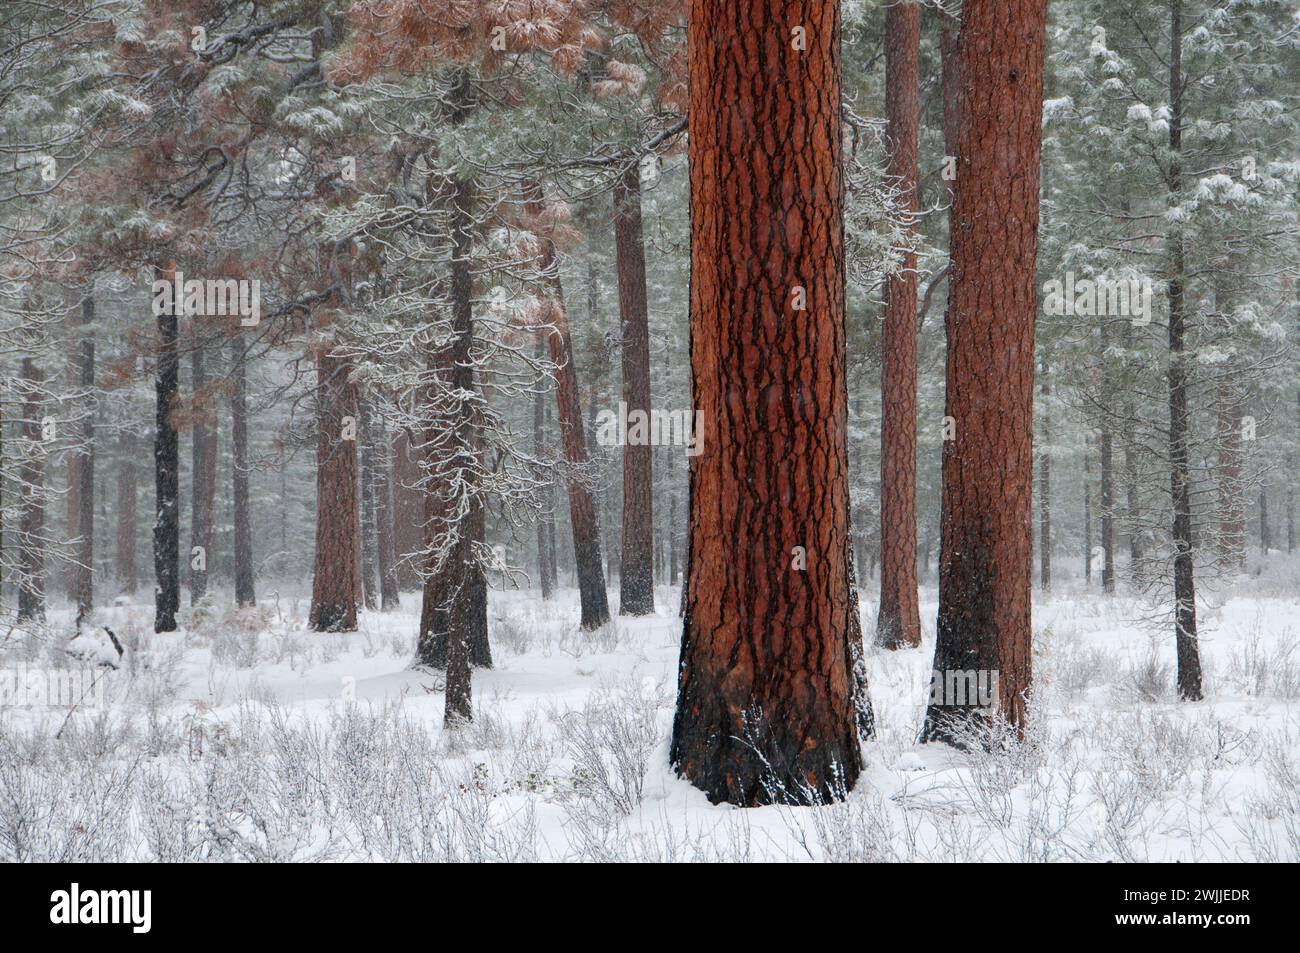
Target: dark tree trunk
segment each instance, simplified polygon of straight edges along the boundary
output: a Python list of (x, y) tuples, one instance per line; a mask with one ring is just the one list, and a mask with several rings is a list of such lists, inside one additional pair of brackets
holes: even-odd
[[(1192, 701), (1202, 699), (1201, 673), (1197, 631), (1194, 573), (1194, 543), (1191, 519), (1189, 456), (1190, 411), (1188, 405), (1188, 373), (1185, 354), (1186, 323), (1184, 297), (1185, 256), (1181, 224), (1171, 224), (1168, 245), (1169, 261), (1168, 300), (1169, 322), (1169, 366), (1167, 375), (1170, 412), (1170, 471), (1173, 524), (1175, 624), (1178, 692), (1181, 699)], [(1181, 160), (1183, 124), (1181, 46), (1183, 37), (1182, 0), (1171, 0), (1170, 103), (1169, 147), (1171, 156), (1168, 179), (1171, 205), (1181, 202)]]
[(309, 620), (311, 628), (318, 632), (356, 631), (357, 611), (361, 598), (357, 462), (357, 387), (349, 378), (351, 367), (347, 360), (331, 355), (326, 344), (317, 359), (318, 379), (318, 420), (316, 530), (313, 590)]
[[(154, 456), (155, 463), (156, 512), (153, 534), (156, 592), (155, 632), (174, 632), (177, 628), (176, 615), (180, 604), (179, 541), (179, 446), (177, 432), (172, 420), (172, 413), (178, 394), (178, 321), (174, 305), (157, 316), (158, 342), (156, 381), (156, 426)], [(175, 282), (175, 267), (172, 263), (166, 270), (156, 269), (155, 279)]]
[[(581, 610), (581, 627), (586, 630), (598, 628), (610, 621), (595, 495), (587, 480), (588, 458), (579, 387), (570, 332), (553, 242), (544, 236), (538, 266), (546, 281), (553, 299), (553, 307), (550, 312), (553, 329), (547, 337), (551, 361), (556, 367), (556, 393), (562, 446), (568, 470), (568, 491)], [(536, 191), (529, 211), (535, 215), (541, 212), (540, 192)]]
[(42, 395), (44, 384), (43, 376), (32, 357), (23, 357), (21, 375), (24, 394), (21, 431), (22, 461), (18, 471), (20, 505), (21, 509), (18, 539), (18, 621), (45, 619), (45, 465), (47, 453), (43, 432), (44, 401)]
[(95, 381), (95, 349), (94, 336), (90, 328), (96, 318), (94, 298), (88, 294), (82, 300), (80, 312), (81, 337), (77, 359), (77, 384), (83, 395), (82, 400), (77, 464), (73, 471), (77, 488), (75, 496), (76, 520), (71, 534), (77, 541), (73, 556), (71, 597), (76, 609), (76, 622), (78, 629), (94, 606), (94, 525), (95, 459), (95, 419), (97, 402), (94, 391)]
[[(622, 396), (628, 415), (640, 412), (648, 416), (651, 407), (648, 312), (641, 204), (639, 166), (632, 162), (616, 184), (613, 199), (618, 282), (623, 389)], [(629, 442), (623, 449), (622, 549), (620, 561), (620, 614), (638, 616), (654, 613), (653, 520), (653, 493), (652, 448), (647, 440), (635, 446)]]
[(233, 466), (232, 489), (234, 536), (234, 568), (236, 605), (241, 607), (252, 606), (256, 602), (254, 584), (253, 555), (250, 518), (247, 418), (247, 354), (244, 342), (237, 337), (230, 345), (233, 386), (231, 394), (231, 431)]
[[(1031, 642), (1034, 326), (1046, 0), (965, 0), (957, 55), (961, 94), (957, 142), (958, 171), (952, 212), (950, 293), (947, 328), (946, 414), (955, 420), (955, 438), (943, 443), (939, 608), (934, 671), (941, 677), (971, 670), (998, 673), (997, 707), (1005, 720), (1023, 731), (1026, 697), (1031, 681)], [(960, 741), (958, 726), (973, 716), (971, 701), (946, 697), (929, 704), (921, 740)]]
[[(810, 803), (839, 798), (855, 784), (862, 765), (857, 729), (848, 484), (839, 5), (770, 0), (717, 0), (693, 4), (689, 21), (691, 246), (690, 303), (692, 394), (696, 409), (716, 426), (700, 435), (707, 450), (691, 459), (688, 573), (678, 696), (670, 756), (676, 770), (714, 801), (745, 805), (775, 802)], [(789, 23), (806, 27), (806, 49), (795, 49), (787, 38), (758, 43), (751, 30)]]
[[(917, 346), (917, 284), (915, 252), (907, 251), (901, 263), (902, 271), (889, 279), (882, 345), (882, 420), (881, 424), (880, 601), (876, 637), (880, 645), (891, 649), (920, 646), (921, 637), (916, 572), (917, 549), (916, 486)], [(890, 153), (889, 174), (899, 181), (901, 207), (911, 232), (917, 208), (920, 6), (893, 2), (886, 11), (886, 107)]]

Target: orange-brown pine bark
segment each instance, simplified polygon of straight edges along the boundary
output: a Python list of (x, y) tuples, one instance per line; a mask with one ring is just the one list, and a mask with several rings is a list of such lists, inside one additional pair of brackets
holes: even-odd
[[(940, 678), (971, 670), (997, 673), (997, 699), (991, 699), (1007, 722), (1022, 727), (1031, 673), (1032, 473), (1032, 414), (1040, 153), (1046, 0), (969, 0), (963, 5), (958, 54), (960, 97), (947, 333), (946, 414), (954, 419), (955, 436), (944, 444), (940, 600), (934, 669)], [(974, 710), (969, 697), (951, 698), (946, 691), (928, 707), (922, 740), (961, 740), (959, 725)]]
[(695, 0), (689, 19), (692, 394), (703, 423), (702, 453), (691, 460), (688, 573), (678, 699), (671, 751), (673, 765), (712, 800), (747, 805), (776, 801), (806, 803), (835, 797), (854, 784), (860, 769), (850, 652), (849, 520), (847, 486), (843, 197), (840, 112), (840, 24), (838, 4), (761, 0)]
[[(909, 250), (902, 258), (900, 271), (891, 277), (887, 289), (882, 348), (880, 594), (877, 639), (884, 647), (919, 646), (921, 637), (916, 572), (917, 282), (915, 253)], [(917, 210), (920, 6), (894, 2), (886, 12), (886, 108), (890, 157), (889, 172), (901, 189), (901, 206), (911, 231)]]

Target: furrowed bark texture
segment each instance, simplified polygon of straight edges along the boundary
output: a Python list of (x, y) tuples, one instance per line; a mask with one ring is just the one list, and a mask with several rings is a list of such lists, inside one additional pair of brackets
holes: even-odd
[[(1035, 352), (1036, 272), (1046, 0), (968, 0), (963, 5), (958, 54), (960, 108), (957, 145), (958, 169), (952, 218), (952, 268), (947, 326), (946, 413), (955, 420), (955, 437), (943, 446), (939, 614), (934, 670), (941, 674), (973, 670), (998, 671), (998, 708), (1008, 722), (1022, 728), (1031, 670), (1032, 500), (1032, 410)], [(928, 707), (921, 740), (955, 740), (952, 729), (975, 710), (946, 697)]]
[[(876, 638), (887, 649), (920, 645), (921, 638), (916, 570), (916, 542), (917, 282), (915, 252), (903, 256), (900, 272), (889, 279), (882, 345), (882, 420), (881, 424), (880, 601)], [(911, 221), (917, 210), (920, 6), (894, 2), (886, 11), (886, 108), (890, 154), (889, 174), (899, 182), (903, 211)]]
[(312, 600), (308, 622), (313, 630), (319, 632), (356, 631), (357, 611), (361, 598), (357, 461), (357, 442), (353, 430), (345, 439), (346, 417), (356, 428), (358, 416), (357, 387), (349, 378), (350, 367), (347, 361), (331, 355), (327, 351), (318, 356), (318, 420), (316, 534)]
[[(781, 0), (695, 0), (689, 15), (692, 395), (704, 423), (702, 454), (691, 459), (688, 574), (678, 695), (671, 749), (671, 763), (714, 802), (752, 805), (776, 801), (807, 803), (840, 797), (861, 771), (850, 644), (851, 608), (846, 438), (845, 315), (839, 5)], [(793, 48), (791, 28), (803, 26), (806, 50)]]

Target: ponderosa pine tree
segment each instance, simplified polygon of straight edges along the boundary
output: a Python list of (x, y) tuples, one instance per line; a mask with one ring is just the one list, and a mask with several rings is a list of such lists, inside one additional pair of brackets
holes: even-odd
[[(876, 639), (884, 647), (919, 646), (921, 638), (916, 570), (917, 551), (916, 512), (917, 366), (917, 257), (909, 244), (898, 271), (889, 278), (882, 338), (882, 412), (881, 419), (880, 602)], [(887, 131), (890, 159), (889, 174), (898, 181), (900, 207), (911, 230), (917, 210), (917, 178), (918, 174), (920, 5), (894, 1), (886, 11), (886, 95)]]
[[(1006, 722), (1022, 728), (1031, 676), (1031, 630), (1034, 334), (1046, 0), (965, 0), (957, 52), (960, 89), (947, 332), (946, 413), (954, 423), (953, 439), (944, 441), (939, 603), (934, 678), (947, 680), (949, 672), (998, 672), (998, 709)], [(941, 699), (931, 698), (920, 739), (960, 741), (962, 724), (976, 709), (977, 699), (948, 697), (946, 687)]]
[(852, 669), (845, 356), (845, 284), (839, 6), (781, 0), (697, 0), (689, 20), (691, 233), (690, 326), (693, 400), (704, 421), (703, 452), (691, 460), (688, 567), (678, 696), (671, 748), (674, 768), (716, 802), (752, 805), (776, 801), (810, 803), (838, 797), (855, 783), (862, 764), (856, 728), (855, 681)]

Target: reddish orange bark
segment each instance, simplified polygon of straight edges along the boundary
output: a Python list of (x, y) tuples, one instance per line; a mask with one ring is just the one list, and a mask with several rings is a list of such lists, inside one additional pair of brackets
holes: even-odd
[[(909, 251), (903, 256), (901, 271), (889, 280), (882, 344), (882, 369), (880, 594), (877, 639), (884, 647), (919, 646), (921, 637), (916, 572), (916, 523), (917, 297), (916, 254)], [(889, 174), (899, 182), (902, 209), (912, 230), (917, 209), (920, 9), (916, 4), (893, 3), (886, 13), (886, 107), (890, 153)]]
[[(1007, 721), (1021, 727), (1031, 675), (1032, 469), (1032, 413), (1041, 122), (1046, 0), (965, 0), (958, 48), (958, 71), (961, 93), (957, 140), (958, 169), (952, 215), (952, 266), (947, 331), (946, 413), (955, 420), (955, 438), (944, 443), (940, 601), (934, 670), (942, 675), (973, 670), (998, 672), (998, 708)], [(946, 697), (928, 708), (922, 740), (960, 740), (957, 725), (973, 708)]]
[(778, 800), (803, 803), (834, 797), (854, 784), (860, 769), (850, 651), (849, 521), (847, 483), (844, 274), (839, 4), (764, 0), (696, 0), (690, 16), (691, 337), (692, 393), (704, 425), (702, 454), (691, 459), (688, 574), (678, 700), (670, 758), (680, 773), (716, 801), (750, 805)]

